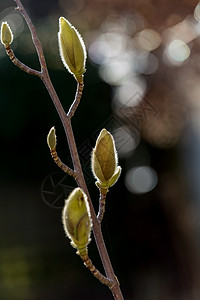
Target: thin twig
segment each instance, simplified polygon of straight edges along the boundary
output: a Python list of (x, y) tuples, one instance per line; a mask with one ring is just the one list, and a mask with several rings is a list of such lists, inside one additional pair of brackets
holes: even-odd
[(6, 47), (5, 45), (6, 52), (9, 57), (14, 64), (22, 70), (29, 74), (34, 75), (40, 77), (41, 77), (41, 72), (38, 71), (27, 66), (17, 59), (13, 51), (10, 46), (11, 45), (7, 45)]
[(108, 194), (108, 189), (100, 189), (100, 193), (99, 206), (99, 211), (97, 217), (98, 221), (101, 223), (103, 219), (105, 211), (106, 198), (107, 192)]
[(17, 5), (16, 9), (20, 11), (20, 12), (24, 18), (28, 26), (31, 33), (32, 39), (36, 49), (40, 64), (41, 68), (41, 70), (42, 74), (46, 73), (47, 69), (47, 67), (44, 55), (42, 46), (37, 34), (36, 29), (31, 20), (29, 16), (23, 6), (20, 0), (13, 0), (15, 1)]
[[(122, 300), (124, 299), (120, 289), (119, 284), (114, 273), (107, 250), (104, 241), (102, 233), (100, 224), (96, 216), (90, 196), (87, 187), (83, 174), (77, 149), (71, 124), (71, 120), (66, 114), (62, 106), (55, 90), (53, 86), (48, 73), (43, 51), (42, 46), (37, 35), (36, 30), (31, 20), (25, 10), (20, 0), (14, 0), (18, 6), (17, 8), (23, 16), (29, 27), (32, 37), (33, 42), (35, 46), (37, 52), (41, 67), (41, 78), (46, 87), (49, 94), (56, 108), (62, 122), (66, 135), (68, 142), (69, 147), (74, 166), (74, 172), (77, 174), (76, 179), (78, 186), (82, 188), (87, 195), (90, 207), (91, 215), (93, 223), (93, 230), (96, 242), (99, 252), (105, 271), (107, 278), (114, 283), (110, 288), (113, 294), (114, 300)], [(73, 116), (73, 111), (75, 111), (80, 101), (79, 96), (75, 98), (74, 105), (71, 110), (70, 116)]]
[(53, 148), (50, 150), (51, 154), (51, 155), (54, 161), (63, 171), (69, 175), (74, 177), (75, 178), (76, 178), (76, 174), (73, 170), (63, 163), (59, 157), (58, 156), (55, 148)]
[(103, 284), (107, 285), (111, 290), (114, 285), (114, 282), (110, 280), (101, 274), (95, 267), (89, 257), (87, 253), (86, 255), (81, 256), (82, 261), (83, 259), (84, 264), (97, 279)]
[(72, 118), (75, 112), (79, 105), (81, 98), (84, 85), (83, 81), (79, 82), (78, 82), (77, 86), (77, 90), (76, 93), (75, 98), (67, 114), (67, 116), (70, 120)]

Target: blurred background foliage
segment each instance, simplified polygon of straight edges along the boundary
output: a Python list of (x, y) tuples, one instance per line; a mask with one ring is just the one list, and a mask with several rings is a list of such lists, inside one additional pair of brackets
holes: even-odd
[[(73, 127), (88, 185), (92, 195), (95, 208), (98, 208), (98, 195), (90, 169), (90, 153), (100, 130), (104, 127), (114, 133), (123, 173), (118, 183), (111, 189), (107, 199), (107, 208), (103, 229), (108, 250), (126, 300), (196, 300), (200, 298), (200, 200), (200, 120), (200, 61), (199, 57), (200, 41), (200, 4), (193, 0), (92, 0), (42, 0), (24, 0), (23, 4), (27, 9), (36, 27), (45, 52), (51, 78), (66, 111), (71, 104), (76, 88), (75, 80), (64, 68), (60, 59), (57, 44), (58, 18), (63, 15), (80, 31), (86, 44), (88, 52), (87, 71), (85, 77), (85, 89), (81, 103), (73, 120)], [(37, 79), (22, 72), (9, 61), (2, 46), (0, 46), (0, 134), (1, 140), (0, 201), (0, 298), (4, 300), (37, 300), (46, 298), (50, 300), (77, 299), (112, 299), (110, 292), (96, 281), (85, 268), (65, 237), (61, 222), (61, 208), (67, 195), (76, 184), (59, 171), (50, 156), (46, 141), (47, 132), (55, 124), (57, 131), (59, 156), (70, 165), (70, 155), (60, 120), (42, 83)], [(40, 68), (28, 28), (20, 15), (14, 8), (14, 0), (0, 0), (0, 20), (9, 22), (14, 34), (13, 48), (17, 57), (33, 68)], [(95, 243), (91, 242), (89, 253), (94, 264), (102, 270)]]

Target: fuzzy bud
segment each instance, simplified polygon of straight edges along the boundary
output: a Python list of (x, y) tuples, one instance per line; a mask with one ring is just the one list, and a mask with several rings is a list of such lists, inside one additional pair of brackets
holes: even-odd
[(7, 22), (2, 22), (1, 27), (1, 43), (5, 46), (7, 46), (11, 44), (13, 40), (13, 35), (11, 30), (10, 27)]
[(49, 132), (47, 138), (47, 143), (50, 149), (52, 149), (56, 147), (56, 138), (55, 127), (52, 127)]
[(67, 236), (71, 239), (71, 243), (73, 247), (77, 249), (78, 251), (82, 251), (82, 249), (86, 249), (88, 244), (90, 241), (90, 235), (92, 227), (92, 220), (91, 220), (89, 207), (86, 195), (81, 188), (75, 188), (71, 193), (65, 203), (62, 216), (63, 223), (65, 232), (66, 232)]
[(97, 139), (95, 147), (93, 150), (92, 155), (92, 169), (93, 173), (97, 180), (96, 184), (100, 188), (104, 188), (104, 189), (108, 188), (114, 184), (118, 179), (120, 175), (121, 171), (121, 167), (117, 166), (118, 162), (117, 152), (116, 149), (113, 137), (106, 129), (103, 129), (100, 133), (98, 138)]
[(79, 33), (75, 28), (75, 27), (70, 24), (70, 22), (63, 17), (59, 17), (59, 27), (58, 38), (60, 54), (62, 60), (64, 65), (68, 70), (71, 74), (72, 73), (78, 82), (81, 82), (83, 77), (82, 75), (85, 73), (86, 69), (85, 70), (86, 54), (86, 50), (85, 45), (82, 38)]

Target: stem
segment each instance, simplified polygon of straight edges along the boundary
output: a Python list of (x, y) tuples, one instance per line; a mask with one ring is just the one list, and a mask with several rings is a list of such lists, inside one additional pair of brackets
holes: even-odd
[(76, 173), (70, 168), (62, 162), (58, 156), (55, 148), (53, 148), (50, 150), (51, 154), (51, 155), (54, 161), (63, 171), (69, 175), (74, 177), (74, 178), (76, 177)]
[(102, 261), (105, 272), (107, 277), (114, 282), (114, 285), (110, 288), (113, 294), (114, 300), (122, 300), (124, 299), (120, 289), (119, 284), (114, 273), (112, 266), (105, 244), (102, 233), (100, 224), (96, 216), (96, 215), (84, 177), (77, 149), (71, 124), (71, 120), (66, 115), (58, 97), (50, 79), (49, 76), (44, 76), (42, 79), (56, 108), (62, 122), (66, 135), (72, 159), (74, 166), (74, 171), (76, 174), (76, 181), (78, 186), (83, 189), (87, 196), (90, 208), (91, 216), (93, 224), (93, 231), (98, 250)]
[[(115, 300), (122, 300), (124, 299), (120, 289), (118, 281), (116, 278), (105, 244), (102, 233), (100, 224), (97, 218), (86, 183), (84, 177), (76, 145), (73, 132), (71, 125), (71, 121), (65, 117), (62, 121), (67, 138), (70, 150), (71, 155), (74, 165), (74, 170), (77, 174), (76, 181), (78, 186), (81, 187), (86, 194), (87, 195), (90, 208), (91, 216), (93, 224), (93, 231), (98, 250), (102, 261), (105, 272), (107, 277), (114, 282), (114, 285), (110, 288), (113, 294)], [(58, 98), (52, 100), (57, 102)], [(48, 83), (52, 84), (51, 82)]]
[(114, 285), (113, 281), (112, 281), (101, 274), (95, 267), (89, 257), (88, 254), (87, 248), (83, 248), (85, 249), (78, 249), (77, 254), (80, 255), (81, 259), (83, 260), (84, 264), (90, 271), (101, 283), (107, 285), (110, 289)]
[(45, 85), (48, 92), (53, 102), (61, 120), (64, 128), (68, 143), (72, 159), (74, 166), (74, 171), (76, 174), (76, 181), (78, 186), (87, 194), (90, 207), (91, 215), (93, 223), (93, 229), (94, 235), (99, 252), (104, 268), (107, 278), (114, 283), (110, 288), (113, 294), (114, 300), (122, 300), (124, 299), (120, 289), (119, 284), (114, 273), (107, 250), (104, 241), (102, 233), (100, 224), (96, 216), (94, 209), (87, 187), (84, 177), (76, 145), (72, 128), (71, 123), (71, 119), (80, 101), (83, 86), (82, 82), (78, 83), (76, 96), (75, 100), (70, 109), (67, 116), (65, 112), (52, 83), (49, 76), (44, 55), (43, 51), (42, 46), (37, 35), (36, 30), (31, 20), (25, 10), (20, 0), (14, 0), (18, 6), (17, 8), (23, 16), (29, 27), (32, 37), (33, 42), (35, 46), (41, 66), (41, 70), (40, 77)]
[(16, 57), (13, 51), (10, 46), (11, 45), (7, 45), (6, 47), (5, 45), (5, 49), (7, 54), (12, 62), (18, 67), (22, 70), (29, 74), (34, 75), (40, 77), (41, 75), (42, 74), (38, 71), (31, 68), (24, 64), (16, 58)]
[(47, 70), (47, 67), (44, 55), (42, 46), (37, 34), (36, 29), (31, 20), (25, 9), (22, 4), (20, 0), (13, 0), (15, 1), (17, 5), (16, 9), (20, 11), (20, 12), (24, 18), (28, 26), (31, 33), (32, 39), (36, 49), (40, 64), (41, 68), (41, 72), (43, 72), (43, 70)]
[(100, 223), (102, 222), (104, 216), (105, 210), (106, 198), (107, 192), (108, 194), (108, 189), (100, 189), (100, 193), (99, 206), (99, 210), (97, 218)]
[(101, 274), (95, 267), (90, 259), (88, 255), (84, 255), (86, 256), (81, 256), (82, 261), (83, 259), (84, 264), (90, 271), (101, 283), (106, 285), (111, 289), (112, 289), (113, 283), (113, 282)]
[(67, 114), (67, 115), (70, 120), (73, 116), (80, 102), (82, 94), (84, 83), (83, 85), (83, 81), (79, 82), (78, 81), (76, 94), (75, 96), (75, 99), (72, 104)]

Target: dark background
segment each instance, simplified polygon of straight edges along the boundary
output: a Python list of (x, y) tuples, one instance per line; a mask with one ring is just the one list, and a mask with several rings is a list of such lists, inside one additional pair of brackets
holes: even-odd
[[(73, 120), (74, 132), (89, 189), (91, 193), (95, 209), (98, 210), (98, 193), (90, 168), (90, 153), (100, 130), (104, 127), (113, 132), (120, 126), (134, 139), (138, 136), (139, 141), (130, 152), (119, 155), (119, 162), (123, 170), (121, 177), (108, 194), (106, 214), (102, 227), (108, 251), (125, 299), (154, 300), (195, 300), (200, 298), (199, 237), (200, 232), (199, 211), (199, 164), (200, 143), (199, 110), (200, 80), (198, 20), (194, 21), (194, 10), (199, 2), (190, 0), (174, 1), (157, 0), (153, 1), (104, 0), (50, 1), (23, 1), (36, 27), (40, 38), (43, 43), (50, 75), (57, 92), (65, 109), (69, 108), (76, 90), (76, 81), (64, 68), (60, 59), (57, 43), (58, 18), (62, 15), (69, 19), (81, 33), (89, 50), (96, 38), (110, 31), (128, 37), (119, 26), (119, 22), (123, 20), (134, 22), (136, 28), (129, 31), (131, 46), (137, 56), (144, 52), (153, 53), (160, 65), (155, 71), (148, 74), (137, 71), (137, 76), (145, 81), (148, 88), (142, 96), (142, 107), (147, 109), (141, 112), (141, 104), (120, 108), (114, 105), (117, 89), (123, 82), (114, 82), (112, 77), (106, 80), (101, 71), (105, 64), (95, 62), (89, 54), (83, 98)], [(1, 45), (0, 52), (0, 235), (0, 300), (37, 300), (46, 298), (50, 300), (75, 299), (112, 299), (112, 295), (107, 288), (99, 283), (86, 269), (65, 236), (61, 221), (61, 213), (64, 200), (75, 184), (72, 180), (64, 175), (52, 161), (46, 141), (46, 137), (51, 127), (55, 125), (58, 139), (58, 152), (63, 161), (71, 165), (69, 151), (60, 120), (48, 94), (40, 80), (23, 72), (12, 64)], [(27, 27), (14, 9), (14, 1), (0, 1), (0, 17), (2, 21), (8, 21), (14, 33), (13, 48), (17, 57), (32, 68), (40, 68)], [(137, 193), (127, 187), (126, 177), (129, 170), (139, 166), (149, 166), (156, 172), (157, 180), (153, 188), (142, 193)], [(183, 39), (189, 47), (191, 52), (189, 58), (177, 65), (165, 60), (164, 55), (169, 39)], [(156, 47), (145, 51), (138, 46), (136, 37), (145, 29), (151, 29), (159, 34), (161, 41)], [(95, 265), (103, 272), (101, 264), (93, 239), (89, 247), (89, 255)], [(189, 29), (181, 31), (175, 26), (189, 19), (196, 32), (187, 36)], [(122, 133), (117, 144), (119, 148), (127, 142)], [(112, 26), (107, 23), (110, 19), (114, 20)]]

